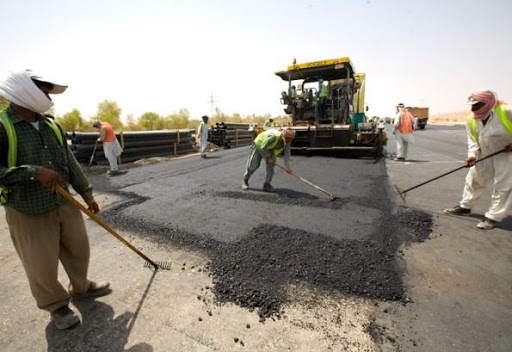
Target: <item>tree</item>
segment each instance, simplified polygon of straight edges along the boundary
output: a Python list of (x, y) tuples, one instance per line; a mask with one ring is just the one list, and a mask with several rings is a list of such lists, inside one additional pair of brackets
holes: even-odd
[(186, 109), (180, 109), (177, 113), (173, 113), (166, 117), (163, 122), (163, 127), (169, 129), (180, 129), (187, 128), (189, 125), (190, 114), (188, 110)]
[(95, 119), (103, 122), (107, 122), (111, 124), (115, 129), (119, 128), (123, 126), (120, 116), (121, 114), (121, 110), (115, 101), (104, 100), (104, 101), (98, 104), (98, 110)]
[(147, 112), (145, 113), (139, 117), (138, 122), (143, 128), (150, 130), (158, 129), (160, 128), (162, 124), (162, 120), (161, 116), (156, 113), (152, 112)]
[(61, 117), (57, 118), (58, 123), (62, 126), (63, 129), (70, 132), (73, 131), (79, 130), (80, 128), (83, 124), (83, 119), (82, 119), (80, 111), (77, 109), (73, 109), (72, 111), (65, 114)]

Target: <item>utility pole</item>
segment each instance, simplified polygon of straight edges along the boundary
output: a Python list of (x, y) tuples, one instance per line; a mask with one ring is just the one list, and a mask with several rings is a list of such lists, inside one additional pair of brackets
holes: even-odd
[(210, 97), (209, 104), (210, 102), (211, 114), (210, 116), (212, 119), (213, 115), (214, 107), (214, 103), (218, 101), (214, 100), (213, 92), (211, 92)]

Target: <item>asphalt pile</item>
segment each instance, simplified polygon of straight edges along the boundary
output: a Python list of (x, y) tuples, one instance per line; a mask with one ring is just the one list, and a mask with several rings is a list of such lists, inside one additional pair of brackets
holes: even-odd
[[(206, 251), (211, 260), (205, 269), (211, 276), (214, 284), (212, 290), (218, 303), (232, 302), (242, 307), (257, 311), (262, 322), (269, 317), (280, 317), (283, 313), (283, 305), (298, 298), (294, 295), (293, 287), (305, 285), (322, 294), (337, 293), (353, 296), (389, 301), (409, 302), (403, 281), (403, 268), (399, 261), (400, 247), (405, 243), (426, 241), (432, 229), (432, 218), (430, 214), (405, 208), (392, 213), (388, 202), (384, 198), (386, 191), (379, 195), (374, 195), (374, 204), (384, 212), (383, 218), (376, 220), (373, 234), (364, 234), (361, 240), (339, 240), (326, 236), (297, 229), (267, 225), (255, 228), (237, 243), (226, 243), (180, 230), (159, 225), (144, 220), (125, 217), (120, 210), (129, 206), (142, 203), (146, 200), (130, 194), (131, 201), (110, 209), (102, 214), (103, 218), (117, 227), (148, 235), (165, 247), (180, 246), (196, 250)], [(317, 200), (318, 205), (338, 208), (337, 202), (321, 202)], [(216, 196), (239, 196), (238, 192), (218, 192)], [(314, 199), (302, 199), (310, 206), (314, 203)]]
[(339, 292), (349, 295), (389, 301), (409, 302), (402, 280), (402, 272), (397, 262), (397, 249), (403, 241), (413, 241), (424, 240), (430, 234), (432, 223), (430, 215), (416, 211), (406, 211), (393, 216), (366, 241), (336, 240), (329, 237), (284, 227), (264, 226), (255, 229), (241, 241), (229, 246), (211, 261), (209, 268), (214, 278), (215, 285), (213, 291), (220, 302), (233, 302), (243, 307), (257, 310), (262, 318), (281, 314), (282, 305), (294, 298), (287, 288), (291, 285), (304, 284), (327, 294), (331, 292)]

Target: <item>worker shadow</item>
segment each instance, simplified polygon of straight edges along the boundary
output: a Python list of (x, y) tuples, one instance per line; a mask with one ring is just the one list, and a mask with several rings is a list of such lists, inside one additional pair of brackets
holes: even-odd
[[(286, 188), (276, 188), (276, 195), (281, 198), (292, 199), (299, 199), (316, 200), (320, 199), (320, 197), (310, 194)], [(267, 194), (269, 193), (262, 191), (264, 190), (259, 190), (262, 192)]]
[[(431, 161), (428, 160), (422, 160), (410, 159), (406, 159), (405, 162), (410, 163), (427, 163)], [(398, 161), (396, 162), (400, 162), (402, 161)]]
[[(444, 213), (444, 215), (448, 216), (473, 222), (477, 223), (485, 218), (485, 215), (482, 213), (472, 213), (463, 216)], [(500, 222), (495, 225), (495, 228), (499, 229), (508, 230), (512, 231), (512, 217), (509, 216)]]
[[(512, 217), (509, 216), (500, 222), (496, 224), (495, 228), (499, 229), (508, 230), (512, 231)], [(485, 218), (485, 214), (472, 213), (464, 217), (474, 219), (479, 221)]]
[(502, 229), (512, 231), (512, 217), (508, 216), (510, 217), (508, 217), (499, 223), (496, 227)]
[(91, 351), (114, 352), (150, 352), (154, 351), (153, 347), (145, 342), (139, 343), (127, 349), (125, 347), (129, 340), (130, 335), (156, 274), (155, 270), (134, 313), (128, 311), (116, 317), (114, 310), (109, 304), (91, 299), (86, 299), (74, 302), (74, 304), (82, 316), (82, 323), (68, 330), (58, 330), (51, 321), (46, 328), (46, 337), (48, 344), (48, 352), (76, 351), (87, 352)]

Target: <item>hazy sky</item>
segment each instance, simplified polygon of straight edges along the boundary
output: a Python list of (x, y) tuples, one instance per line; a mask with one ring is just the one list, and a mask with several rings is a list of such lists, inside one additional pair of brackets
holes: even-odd
[(117, 101), (124, 116), (131, 113), (136, 117), (149, 110), (165, 115), (186, 107), (194, 119), (210, 112), (210, 93), (214, 95), (215, 105), (228, 114), (283, 114), (279, 98), (288, 85), (273, 73), (285, 69), (295, 57), (298, 63), (347, 56), (351, 58), (357, 72), (366, 72), (366, 102), (370, 109), (368, 115), (393, 115), (396, 103), (430, 107), (433, 113), (459, 111), (467, 108), (464, 101), (470, 91), (481, 87), (494, 89), (502, 99), (512, 103), (512, 0), (433, 0), (429, 1), (401, 0), (218, 0), (121, 0), (61, 0), (0, 0), (0, 41), (1, 45), (0, 70), (30, 68), (70, 85), (67, 92), (54, 98), (57, 114), (63, 114), (77, 107), (86, 119), (95, 114), (98, 103), (106, 99)]

